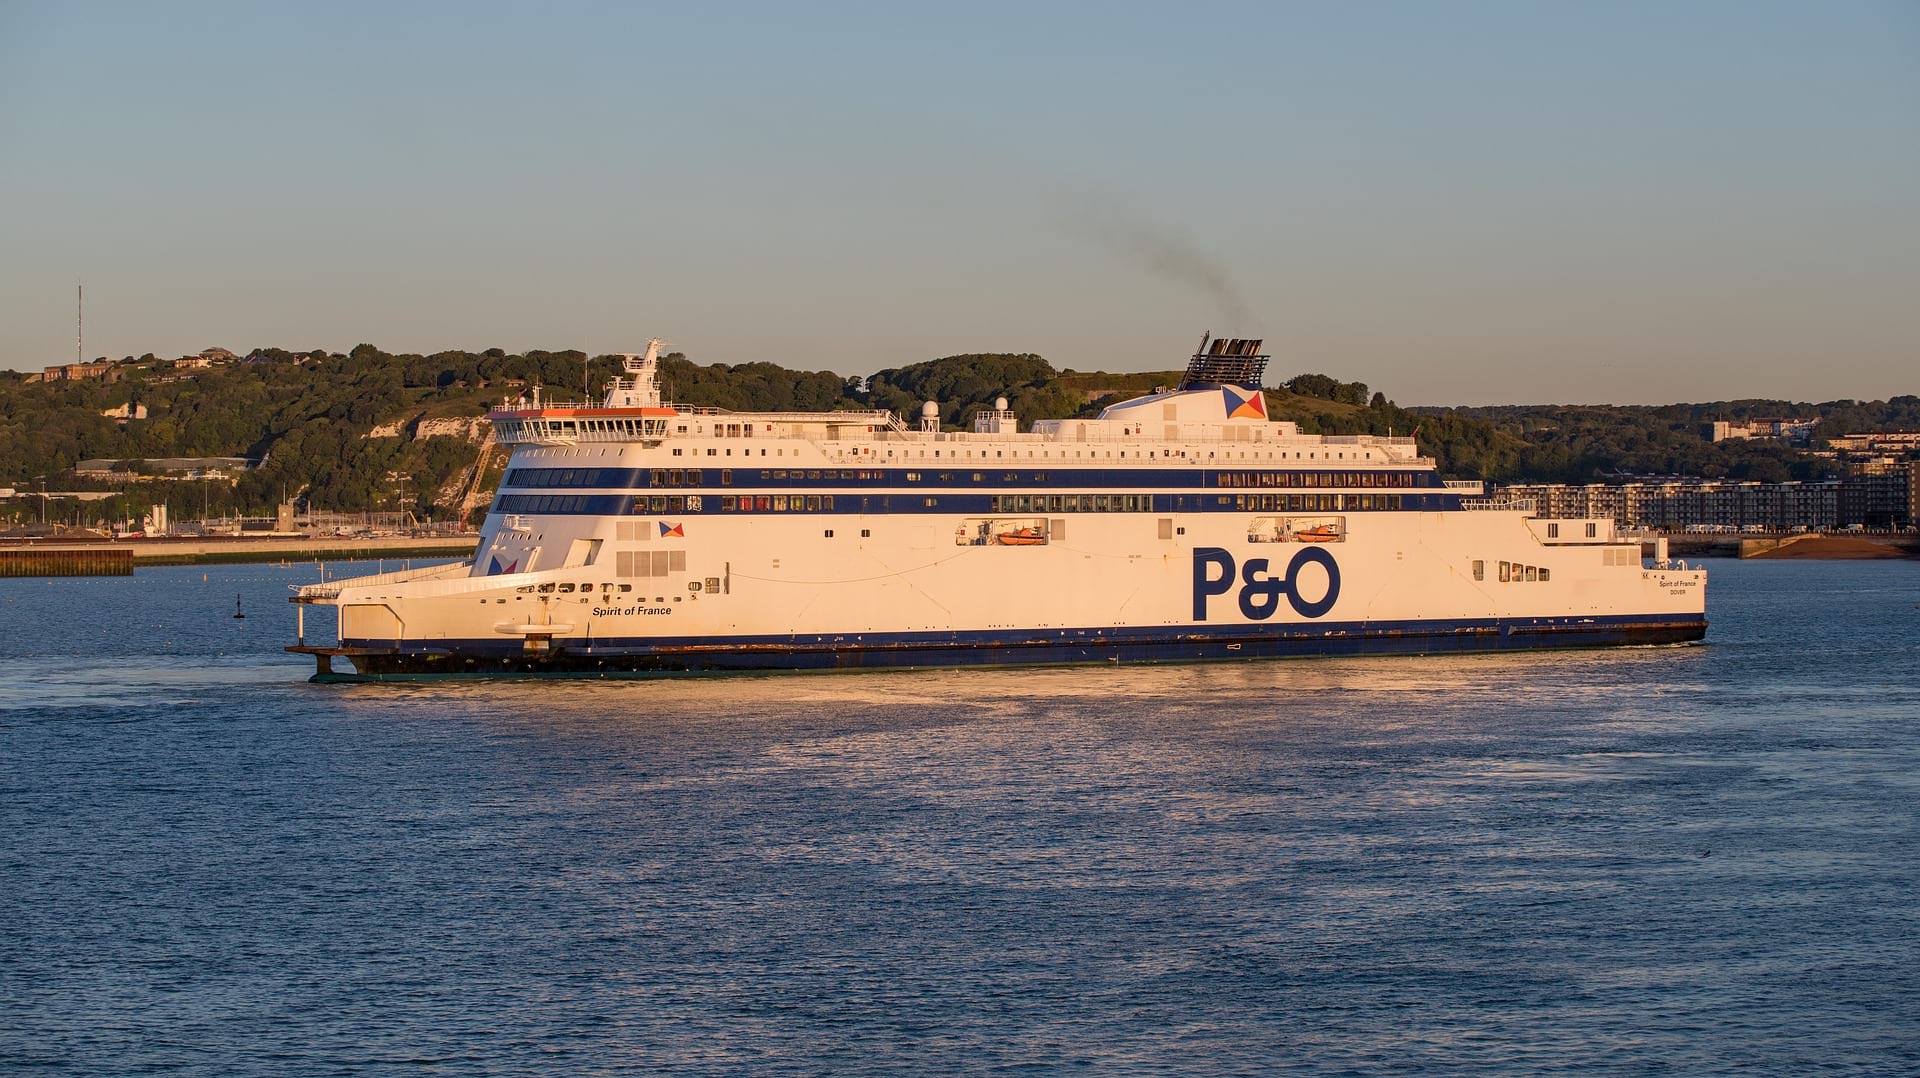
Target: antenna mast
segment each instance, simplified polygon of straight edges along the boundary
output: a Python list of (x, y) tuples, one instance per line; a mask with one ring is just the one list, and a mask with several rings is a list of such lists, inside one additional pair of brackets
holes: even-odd
[(84, 292), (83, 283), (76, 281), (76, 364), (84, 363)]

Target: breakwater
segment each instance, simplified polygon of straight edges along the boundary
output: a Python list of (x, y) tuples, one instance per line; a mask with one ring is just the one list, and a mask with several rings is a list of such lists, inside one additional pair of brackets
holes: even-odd
[(1740, 558), (1827, 559), (1859, 560), (1920, 557), (1920, 541), (1908, 536), (1808, 534), (1778, 538), (1745, 539), (1740, 542)]
[(62, 548), (0, 549), (0, 577), (104, 576), (132, 574), (134, 566), (133, 551), (123, 548)]
[(127, 575), (136, 567), (152, 566), (464, 556), (474, 551), (476, 535), (434, 537), (313, 537), (156, 539), (75, 541), (50, 540), (0, 547), (0, 576)]
[[(1909, 534), (1868, 533), (1864, 534), (1809, 533), (1801, 535), (1746, 537), (1731, 535), (1676, 535), (1667, 537), (1669, 556), (1680, 558), (1723, 558), (1784, 557), (1806, 559), (1859, 559), (1920, 557), (1920, 536)], [(1643, 556), (1652, 557), (1655, 543), (1649, 538), (1642, 538)]]

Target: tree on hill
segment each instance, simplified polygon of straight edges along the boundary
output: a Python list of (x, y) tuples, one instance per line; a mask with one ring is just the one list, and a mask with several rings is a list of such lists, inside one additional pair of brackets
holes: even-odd
[(1045, 359), (1035, 354), (992, 353), (957, 355), (879, 372), (868, 378), (866, 399), (870, 407), (890, 409), (911, 423), (919, 416), (922, 403), (931, 399), (939, 404), (943, 425), (968, 426), (974, 413), (1003, 395), (1022, 421), (1064, 418), (1079, 414), (1083, 405), (1081, 395), (1059, 384), (1056, 372)]

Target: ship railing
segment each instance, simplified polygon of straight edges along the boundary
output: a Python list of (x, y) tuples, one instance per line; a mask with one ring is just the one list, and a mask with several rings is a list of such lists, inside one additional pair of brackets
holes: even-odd
[(317, 600), (337, 598), (341, 590), (347, 586), (375, 585), (408, 582), (440, 578), (457, 578), (471, 568), (470, 560), (332, 580), (310, 584), (289, 586), (300, 599)]
[(1444, 484), (1446, 489), (1463, 491), (1470, 490), (1484, 494), (1486, 487), (1485, 481), (1453, 480), (1445, 480)]
[(1518, 511), (1532, 513), (1537, 511), (1536, 499), (1505, 496), (1499, 497), (1461, 498), (1461, 508), (1469, 510), (1492, 511)]
[(1325, 435), (1321, 437), (1324, 444), (1333, 445), (1415, 445), (1415, 438), (1400, 436), (1387, 436), (1367, 434), (1358, 435)]
[(872, 410), (868, 411), (797, 412), (727, 412), (719, 413), (754, 421), (832, 425), (865, 425), (905, 430), (890, 410)]

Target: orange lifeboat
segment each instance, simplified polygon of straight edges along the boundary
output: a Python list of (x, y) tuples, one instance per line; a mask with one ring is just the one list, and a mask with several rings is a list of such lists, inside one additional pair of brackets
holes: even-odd
[(997, 544), (1011, 546), (1042, 545), (1046, 542), (1045, 535), (1037, 529), (1030, 527), (1025, 527), (1011, 531), (1000, 533), (995, 537)]
[(1336, 525), (1327, 524), (1299, 530), (1294, 533), (1296, 539), (1303, 542), (1330, 542), (1339, 540), (1339, 534)]

